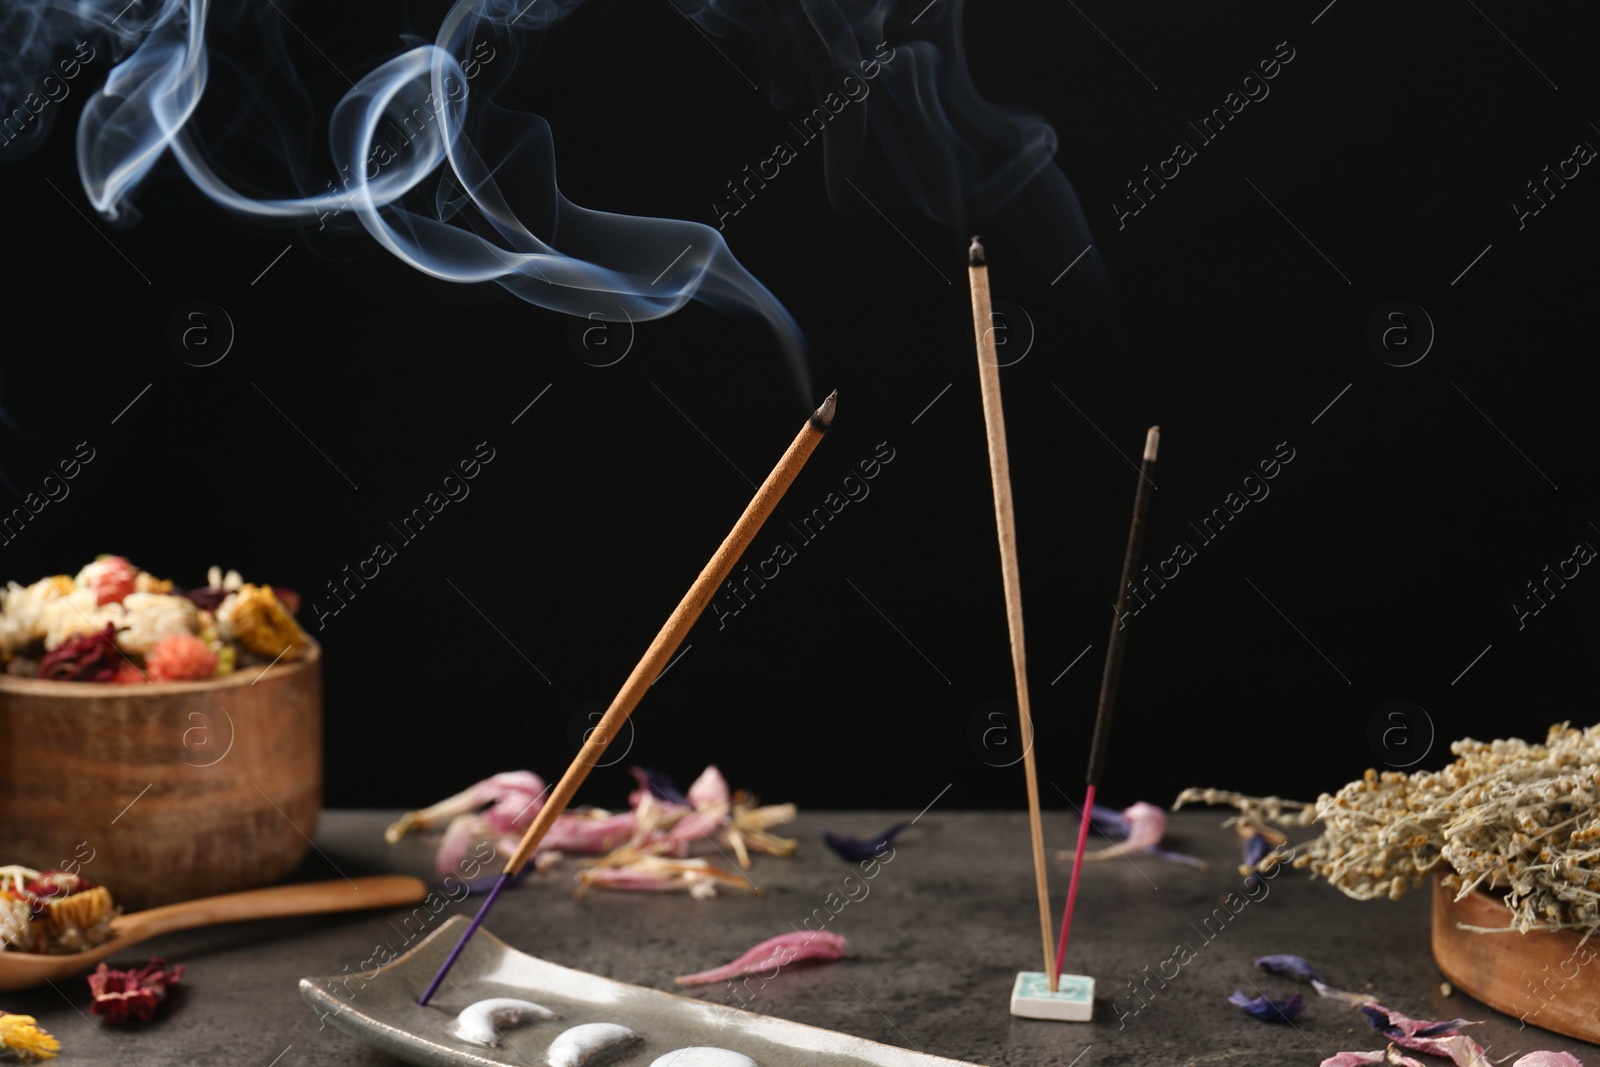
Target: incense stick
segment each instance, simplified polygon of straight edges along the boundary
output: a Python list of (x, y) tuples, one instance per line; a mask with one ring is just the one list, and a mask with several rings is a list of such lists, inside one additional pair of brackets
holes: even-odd
[(1033, 741), (1033, 730), (1027, 685), (1024, 634), (1014, 518), (1005, 427), (986, 260), (979, 238), (974, 237), (969, 250), (969, 275), (983, 409), (985, 420), (1008, 628), (1019, 711), (1020, 739), (1023, 747), (1030, 830), (1044, 957), (1044, 974), (1054, 975), (1053, 932)]
[(426, 1006), (510, 880), (518, 874), (610, 744), (650, 686), (665, 666), (823, 437), (835, 417), (836, 391), (812, 414), (745, 509), (730, 532), (669, 617), (624, 684), (597, 726), (592, 730), (557, 785), (522, 837), (520, 844), (477, 913), (417, 1003)]
[(1139, 565), (1159, 442), (1159, 427), (1150, 427), (1147, 434), (1133, 512), (1104, 668), (1086, 778), (1087, 782), (1067, 899), (1055, 957), (1057, 970), (1052, 976), (1052, 990), (1056, 984), (1066, 953), (1096, 791), (1105, 763), (1126, 644), (1125, 611)]

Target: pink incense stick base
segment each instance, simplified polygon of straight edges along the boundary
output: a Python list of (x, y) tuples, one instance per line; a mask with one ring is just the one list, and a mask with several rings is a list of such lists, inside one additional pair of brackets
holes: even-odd
[(1011, 996), (1010, 1013), (1016, 1017), (1055, 1021), (1084, 1022), (1093, 1021), (1095, 981), (1092, 977), (1067, 974), (1061, 974), (1056, 992), (1050, 992), (1049, 976), (1042, 972), (1025, 972), (1018, 974)]

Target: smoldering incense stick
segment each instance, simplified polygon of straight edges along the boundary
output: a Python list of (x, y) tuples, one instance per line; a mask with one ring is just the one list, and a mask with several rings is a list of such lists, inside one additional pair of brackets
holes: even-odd
[(520, 844), (473, 919), (418, 1001), (427, 1004), (491, 909), (504, 887), (521, 871), (559, 815), (563, 813), (577, 791), (650, 686), (663, 669), (830, 427), (836, 408), (836, 391), (812, 414), (758, 490), (730, 532), (669, 617), (522, 837)]
[(1147, 434), (1129, 534), (1103, 673), (1088, 767), (1085, 797), (1080, 814), (1080, 824), (1056, 957), (1056, 971), (1052, 976), (1052, 990), (1059, 978), (1059, 970), (1064, 963), (1095, 796), (1106, 758), (1126, 643), (1126, 609), (1139, 565), (1159, 442), (1159, 427), (1150, 427)]
[(1044, 973), (1053, 976), (1053, 926), (1048, 893), (1048, 882), (1033, 744), (1033, 730), (1027, 684), (1023, 622), (1014, 517), (1005, 426), (986, 260), (977, 236), (969, 247), (969, 277), (981, 389), (997, 527), (1008, 628), (1019, 711), (1020, 738), (1022, 742), (1034, 868), (1043, 945)]

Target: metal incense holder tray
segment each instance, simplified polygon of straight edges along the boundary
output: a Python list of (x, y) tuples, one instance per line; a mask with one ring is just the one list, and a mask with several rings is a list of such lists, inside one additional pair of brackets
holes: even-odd
[[(674, 1050), (697, 1046), (726, 1049), (749, 1057), (761, 1067), (816, 1067), (819, 1057), (830, 1065), (877, 1065), (881, 1067), (977, 1067), (969, 1063), (922, 1054), (826, 1030), (620, 982), (550, 963), (517, 951), (482, 929), (472, 938), (447, 981), (426, 1008), (415, 1003), (469, 920), (455, 915), (405, 955), (379, 968), (375, 974), (300, 979), (301, 996), (329, 1023), (353, 1037), (404, 1061), (424, 1067), (537, 1067), (546, 1063), (550, 1043), (567, 1028), (587, 1023), (616, 1023), (636, 1031), (644, 1040), (623, 1055), (604, 1059), (605, 1067), (645, 1067)], [(473, 1003), (500, 996), (530, 1000), (559, 1013), (560, 1019), (502, 1029), (498, 1048), (463, 1043), (449, 1032), (459, 1013)]]

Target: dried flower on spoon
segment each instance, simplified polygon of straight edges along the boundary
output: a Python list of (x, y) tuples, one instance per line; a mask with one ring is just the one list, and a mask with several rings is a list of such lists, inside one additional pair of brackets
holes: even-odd
[(40, 954), (68, 954), (82, 951), (111, 939), (111, 922), (120, 912), (107, 889), (96, 886), (78, 874), (54, 870), (38, 871), (14, 865), (0, 868), (0, 948)]

